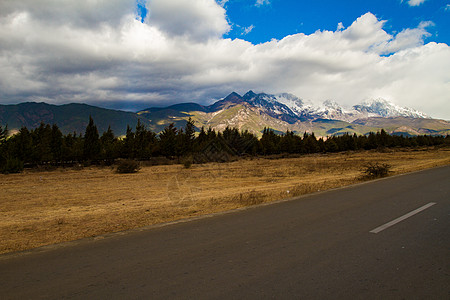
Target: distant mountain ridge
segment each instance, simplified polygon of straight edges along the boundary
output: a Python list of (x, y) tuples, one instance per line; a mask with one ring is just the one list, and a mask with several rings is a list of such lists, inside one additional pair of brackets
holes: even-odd
[(23, 103), (16, 105), (0, 105), (0, 124), (7, 125), (11, 129), (18, 129), (23, 126), (30, 128), (36, 128), (42, 122), (50, 124), (56, 124), (64, 133), (75, 132), (83, 134), (91, 114), (101, 134), (110, 125), (116, 135), (124, 135), (128, 125), (134, 128), (138, 120), (155, 132), (160, 132), (172, 122), (178, 127), (184, 127), (188, 118), (193, 118), (198, 129), (202, 127), (210, 127), (219, 131), (224, 130), (227, 126), (249, 131), (261, 137), (264, 128), (271, 128), (277, 132), (282, 133), (288, 130), (301, 134), (305, 132), (313, 132), (318, 136), (340, 135), (346, 133), (366, 134), (383, 128), (388, 132), (392, 134), (417, 135), (421, 134), (440, 135), (446, 135), (450, 133), (450, 122), (443, 120), (436, 120), (419, 111), (409, 108), (400, 107), (383, 99), (367, 100), (348, 109), (331, 100), (327, 100), (322, 105), (317, 106), (292, 94), (284, 93), (274, 95), (250, 91), (242, 96), (234, 92), (210, 105), (202, 105), (195, 103), (180, 103), (165, 107), (153, 107), (134, 113), (108, 109), (82, 104), (51, 105), (44, 103)]
[[(41, 122), (48, 124), (56, 124), (61, 130), (65, 134), (74, 132), (83, 134), (89, 121), (89, 116), (92, 116), (100, 133), (106, 131), (109, 125), (116, 134), (125, 134), (128, 123), (131, 126), (135, 126), (139, 118), (137, 114), (132, 112), (127, 112), (102, 108), (85, 104), (75, 104), (53, 105), (45, 103), (27, 102), (14, 105), (0, 105), (0, 125), (8, 125), (9, 130), (17, 130), (22, 127), (35, 128), (39, 126)], [(147, 121), (146, 125), (150, 125)]]
[[(365, 101), (348, 109), (331, 100), (326, 101), (320, 106), (315, 106), (311, 103), (291, 94), (285, 93), (274, 95), (250, 91), (242, 96), (235, 92), (209, 106), (203, 106), (193, 103), (187, 103), (174, 105), (164, 108), (151, 108), (138, 112), (139, 115), (147, 118), (157, 131), (172, 122), (182, 126), (187, 118), (191, 117), (195, 120), (198, 127), (204, 126), (222, 130), (228, 126), (250, 131), (257, 134), (261, 133), (264, 127), (269, 127), (277, 131), (282, 132), (289, 130), (300, 133), (305, 131), (324, 136), (338, 134), (349, 133), (366, 134), (371, 131), (376, 131), (387, 126), (392, 134), (416, 135), (420, 134), (447, 135), (450, 131), (450, 123), (446, 121), (433, 119), (423, 113), (413, 109), (398, 106), (383, 99), (377, 99)], [(376, 123), (372, 118), (377, 118)]]

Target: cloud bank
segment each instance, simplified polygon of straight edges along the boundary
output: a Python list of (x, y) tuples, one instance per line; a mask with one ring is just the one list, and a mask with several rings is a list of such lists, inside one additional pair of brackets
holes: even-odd
[(318, 31), (310, 35), (298, 34), (256, 45), (241, 39), (224, 39), (223, 35), (230, 30), (225, 8), (214, 0), (151, 0), (144, 2), (149, 12), (142, 23), (137, 11), (137, 3), (131, 0), (21, 0), (5, 0), (0, 2), (0, 103), (15, 103), (27, 101), (44, 101), (52, 103), (86, 102), (110, 106), (119, 102), (126, 108), (128, 102), (130, 109), (139, 102), (141, 108), (187, 101), (208, 103), (233, 91), (243, 93), (250, 89), (270, 93), (289, 92), (314, 102), (332, 99), (345, 105), (353, 105), (364, 99), (383, 97), (399, 105), (413, 107), (435, 117), (450, 119), (450, 49), (448, 45), (433, 43), (423, 44), (430, 22), (423, 22), (416, 28), (407, 28), (395, 35), (388, 34), (383, 28), (386, 22), (369, 13), (364, 14), (347, 27), (341, 24), (336, 31)]

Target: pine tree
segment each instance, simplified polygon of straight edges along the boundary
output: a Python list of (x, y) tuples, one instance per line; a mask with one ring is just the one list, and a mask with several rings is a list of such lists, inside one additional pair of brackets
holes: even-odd
[(123, 139), (123, 143), (122, 156), (125, 158), (134, 158), (135, 156), (135, 135), (132, 129), (128, 124), (127, 126), (126, 135), (124, 141)]
[(111, 126), (108, 126), (108, 128), (106, 132), (104, 132), (100, 138), (102, 157), (104, 159), (109, 163), (112, 163), (118, 156), (116, 141), (117, 141), (111, 128)]
[(53, 154), (51, 148), (51, 139), (52, 131), (51, 126), (42, 122), (38, 128), (31, 132), (33, 143), (32, 162), (37, 163), (45, 163), (53, 161)]
[(59, 162), (62, 158), (62, 148), (63, 140), (62, 136), (63, 136), (61, 132), (56, 124), (55, 123), (52, 127), (50, 145), (51, 150), (53, 155), (53, 159)]
[(26, 127), (22, 127), (16, 135), (11, 138), (10, 152), (14, 153), (14, 155), (24, 162), (31, 162), (32, 153), (33, 145), (33, 141), (31, 135), (29, 131)]
[(263, 133), (263, 135), (260, 141), (262, 148), (263, 154), (267, 154), (267, 155), (279, 153), (281, 137), (279, 135), (275, 134), (273, 130), (269, 128), (264, 128)]
[(8, 133), (8, 130), (6, 125), (3, 129), (1, 125), (0, 127), (0, 171), (3, 171), (4, 167), (5, 167), (7, 162), (6, 155), (6, 150), (2, 148), (6, 148), (7, 147), (2, 144), (5, 144)]
[(307, 134), (305, 131), (303, 142), (305, 149), (307, 153), (316, 153), (320, 150), (318, 141), (317, 140), (314, 134), (315, 133)]
[(164, 156), (168, 157), (172, 157), (176, 155), (177, 155), (177, 139), (178, 131), (175, 127), (173, 123), (172, 123), (162, 131), (159, 135), (161, 152)]
[(8, 135), (8, 129), (6, 124), (5, 128), (2, 128), (1, 124), (0, 126), (0, 145), (5, 142)]
[(186, 154), (191, 154), (193, 150), (194, 141), (195, 137), (195, 123), (189, 116), (189, 118), (186, 124), (184, 134), (183, 153)]
[(88, 125), (87, 125), (84, 137), (83, 156), (85, 160), (95, 160), (99, 158), (101, 150), (101, 146), (99, 138), (99, 134), (96, 126), (91, 116), (90, 115)]
[(133, 145), (134, 153), (133, 157), (140, 159), (144, 158), (145, 154), (145, 151), (147, 147), (146, 134), (147, 132), (144, 125), (142, 124), (140, 119), (138, 119), (138, 120), (134, 137), (134, 141)]

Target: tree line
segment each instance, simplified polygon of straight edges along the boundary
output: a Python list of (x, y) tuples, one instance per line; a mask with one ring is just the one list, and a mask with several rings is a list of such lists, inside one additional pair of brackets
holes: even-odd
[(250, 132), (228, 127), (223, 132), (218, 132), (210, 128), (206, 129), (202, 127), (197, 135), (194, 122), (190, 118), (183, 128), (176, 128), (173, 123), (166, 127), (162, 132), (158, 134), (148, 129), (139, 121), (135, 128), (127, 127), (125, 137), (120, 138), (116, 136), (110, 127), (100, 135), (91, 116), (84, 134), (71, 133), (63, 135), (58, 126), (41, 123), (36, 129), (21, 128), (18, 133), (8, 138), (8, 128), (0, 126), (0, 171), (4, 173), (20, 172), (24, 166), (51, 165), (69, 165), (77, 163), (90, 164), (111, 164), (118, 159), (150, 160), (160, 156), (170, 159), (191, 158), (193, 162), (226, 161), (231, 157), (282, 154), (280, 153), (299, 154), (335, 152), (354, 150), (367, 150), (388, 147), (411, 147), (450, 144), (450, 137), (425, 135), (409, 137), (398, 135), (390, 135), (384, 130), (366, 135), (347, 134), (318, 139), (313, 133), (306, 133), (298, 135), (291, 131), (281, 134), (277, 134), (271, 129), (265, 128), (260, 139)]

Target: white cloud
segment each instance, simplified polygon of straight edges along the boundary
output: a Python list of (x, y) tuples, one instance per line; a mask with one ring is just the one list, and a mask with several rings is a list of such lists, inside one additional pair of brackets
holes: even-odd
[[(151, 0), (147, 4), (150, 13), (143, 24), (135, 18), (135, 1), (104, 0), (56, 1), (45, 0), (15, 1), (0, 1), (0, 102), (15, 103), (26, 101), (45, 101), (53, 103), (84, 102), (106, 104), (113, 101), (146, 102), (145, 106), (183, 101), (198, 101), (205, 103), (234, 91), (243, 93), (250, 89), (272, 93), (289, 92), (314, 101), (332, 99), (349, 106), (369, 97), (384, 97), (400, 105), (419, 109), (432, 116), (450, 119), (450, 107), (448, 103), (450, 92), (450, 48), (447, 44), (424, 43), (429, 23), (422, 23), (416, 28), (407, 28), (394, 36), (383, 30), (385, 22), (368, 13), (360, 17), (348, 28), (341, 26), (335, 31), (318, 31), (310, 35), (298, 34), (256, 45), (241, 39), (224, 39), (221, 35), (229, 29), (224, 9), (213, 0)], [(89, 5), (96, 10), (86, 9)]]
[(411, 6), (418, 6), (424, 3), (427, 0), (408, 0), (408, 4)]
[(241, 35), (246, 35), (253, 31), (253, 30), (255, 27), (253, 24), (249, 26), (244, 28), (243, 31)]
[(188, 1), (184, 0), (149, 0), (149, 16), (150, 24), (157, 27), (164, 32), (172, 36), (184, 36), (188, 38), (192, 38), (198, 40), (202, 40), (214, 37), (220, 37), (230, 30), (230, 26), (226, 20), (226, 12), (224, 8), (219, 5), (213, 0), (192, 0)]
[(255, 6), (260, 7), (258, 6), (268, 5), (270, 4), (270, 0), (257, 0), (255, 4)]
[(225, 7), (225, 6), (229, 0), (216, 0), (219, 5), (223, 7)]

